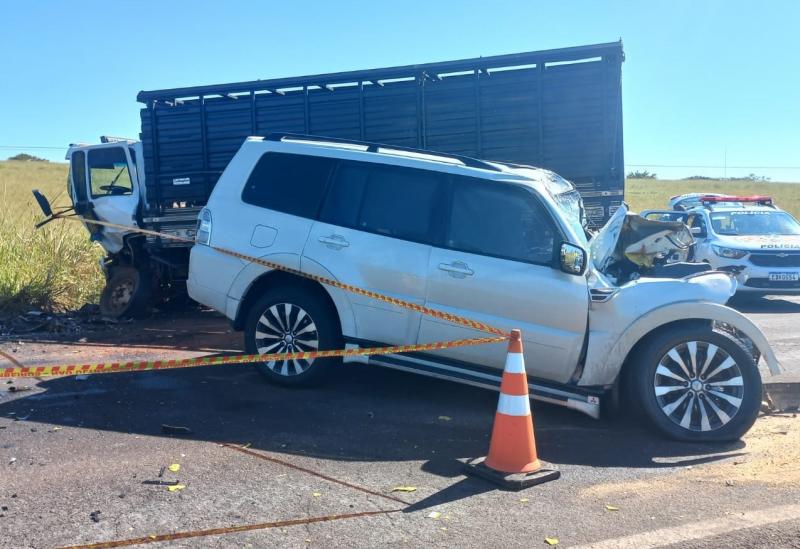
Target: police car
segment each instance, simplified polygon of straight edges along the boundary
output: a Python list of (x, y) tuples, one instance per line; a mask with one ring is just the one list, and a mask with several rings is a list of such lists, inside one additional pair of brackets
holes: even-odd
[(737, 272), (738, 292), (770, 294), (800, 294), (800, 223), (790, 214), (778, 208), (769, 196), (734, 196), (718, 194), (691, 193), (672, 197), (669, 202), (670, 210), (649, 210), (641, 214), (648, 219), (681, 220), (689, 226), (696, 241), (693, 254), (693, 261), (709, 263), (715, 269)]

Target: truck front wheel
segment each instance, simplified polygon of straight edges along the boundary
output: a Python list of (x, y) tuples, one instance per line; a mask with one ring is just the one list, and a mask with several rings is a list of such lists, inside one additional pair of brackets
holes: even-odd
[(140, 316), (145, 312), (152, 293), (152, 283), (150, 275), (130, 266), (117, 266), (112, 268), (110, 275), (102, 292), (99, 304), (101, 315), (113, 318), (134, 317)]

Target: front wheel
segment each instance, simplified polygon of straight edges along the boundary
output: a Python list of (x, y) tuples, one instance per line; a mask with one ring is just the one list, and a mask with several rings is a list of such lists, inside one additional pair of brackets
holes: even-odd
[(738, 439), (748, 431), (755, 421), (760, 407), (762, 388), (760, 374), (752, 357), (740, 343), (728, 335), (705, 328), (684, 327), (663, 332), (650, 339), (630, 366), (631, 396), (654, 425), (671, 438), (688, 441), (728, 441)]
[[(317, 293), (296, 287), (286, 287), (269, 291), (257, 301), (249, 311), (245, 324), (245, 341), (247, 352), (251, 354), (263, 354), (305, 352), (341, 348), (341, 331), (334, 311)], [(319, 384), (329, 375), (331, 370), (341, 359), (334, 358), (275, 360), (255, 363), (259, 370), (269, 381), (286, 386), (306, 386)]]
[(152, 282), (149, 273), (130, 266), (115, 266), (112, 270), (104, 288), (101, 294), (99, 306), (102, 315), (113, 318), (136, 317), (140, 316), (146, 311), (152, 297)]

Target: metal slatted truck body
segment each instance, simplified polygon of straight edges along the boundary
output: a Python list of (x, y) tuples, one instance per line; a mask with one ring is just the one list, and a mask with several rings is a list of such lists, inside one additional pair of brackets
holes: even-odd
[[(290, 132), (411, 147), (550, 169), (573, 182), (582, 195), (589, 226), (601, 226), (622, 202), (624, 185), (621, 100), (621, 65), (625, 56), (620, 42), (543, 51), (360, 71), (140, 92), (141, 141), (107, 139), (100, 145), (70, 147), (72, 197), (77, 210), (102, 219), (190, 237), (194, 235), (197, 214), (207, 200), (223, 170), (248, 136), (265, 136), (274, 132)], [(168, 296), (185, 281), (189, 246), (174, 241), (125, 233), (121, 230), (94, 227), (90, 231), (109, 253), (106, 263), (109, 282), (101, 303), (105, 313), (116, 316), (133, 314), (153, 300), (153, 295)]]

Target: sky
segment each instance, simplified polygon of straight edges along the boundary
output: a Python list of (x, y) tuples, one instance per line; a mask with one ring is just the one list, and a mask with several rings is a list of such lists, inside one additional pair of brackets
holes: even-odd
[(97, 142), (101, 134), (138, 137), (139, 127), (137, 91), (343, 71), (521, 52), (623, 40), (626, 57), (623, 69), (624, 146), (626, 170), (648, 170), (665, 179), (698, 175), (735, 177), (753, 173), (779, 181), (800, 182), (800, 1), (784, 0), (563, 1), (551, 2), (489, 0), (319, 1), (109, 1), (3, 0), (0, 4), (0, 160), (22, 151), (61, 161), (69, 142)]

